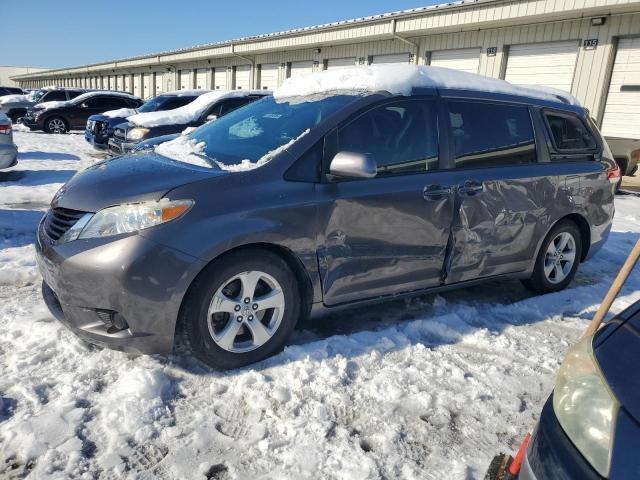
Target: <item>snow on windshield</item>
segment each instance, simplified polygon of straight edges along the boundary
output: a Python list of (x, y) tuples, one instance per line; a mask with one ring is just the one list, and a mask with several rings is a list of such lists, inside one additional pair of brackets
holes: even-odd
[(578, 100), (568, 93), (559, 90), (552, 92), (548, 90), (530, 86), (517, 86), (505, 81), (465, 72), (439, 67), (394, 64), (338, 69), (300, 75), (289, 78), (273, 94), (276, 99), (321, 94), (349, 90), (363, 93), (381, 91), (387, 91), (392, 94), (409, 96), (414, 88), (431, 88), (462, 89), (525, 96), (558, 103), (560, 96), (565, 101), (573, 105), (579, 105)]
[(187, 136), (181, 136), (173, 140), (163, 143), (155, 147), (156, 153), (171, 159), (185, 163), (208, 168), (212, 168), (211, 164), (200, 155), (204, 155), (205, 143), (194, 140)]
[(126, 118), (130, 116), (134, 115), (138, 112), (134, 109), (126, 108), (122, 108), (118, 109), (105, 112), (101, 115), (103, 115), (109, 118)]
[(266, 91), (250, 90), (237, 90), (233, 91), (223, 90), (216, 90), (199, 96), (198, 98), (186, 105), (172, 110), (140, 113), (128, 118), (128, 121), (137, 126), (144, 127), (152, 127), (175, 124), (185, 124), (199, 119), (206, 110), (215, 103), (223, 98), (240, 97), (247, 96), (253, 94), (264, 94)]

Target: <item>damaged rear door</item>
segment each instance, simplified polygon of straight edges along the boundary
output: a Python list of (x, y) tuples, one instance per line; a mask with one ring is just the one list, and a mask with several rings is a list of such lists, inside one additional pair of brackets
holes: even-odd
[(447, 100), (453, 162), (450, 179), (455, 186), (455, 212), (451, 235), (451, 251), (445, 266), (445, 283), (450, 284), (526, 270), (534, 256), (540, 233), (536, 225), (546, 212), (546, 205), (553, 201), (554, 177), (542, 176), (537, 165), (537, 151), (531, 112), (527, 105), (469, 100)]

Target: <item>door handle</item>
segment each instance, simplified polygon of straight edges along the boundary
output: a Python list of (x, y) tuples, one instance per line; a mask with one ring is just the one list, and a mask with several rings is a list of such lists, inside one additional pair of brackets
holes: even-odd
[(458, 191), (461, 195), (472, 196), (480, 193), (484, 191), (484, 187), (483, 183), (478, 181), (472, 180), (466, 180), (463, 185), (458, 186)]
[(451, 194), (451, 187), (443, 187), (442, 185), (432, 184), (424, 187), (423, 192), (423, 198), (426, 200), (438, 200), (442, 198)]

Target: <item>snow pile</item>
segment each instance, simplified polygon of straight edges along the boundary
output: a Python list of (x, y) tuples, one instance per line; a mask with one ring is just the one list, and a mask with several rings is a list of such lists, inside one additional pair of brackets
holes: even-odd
[(144, 127), (153, 127), (165, 125), (182, 124), (186, 124), (199, 119), (209, 107), (218, 101), (226, 98), (241, 97), (258, 94), (264, 94), (266, 91), (254, 90), (236, 90), (232, 91), (224, 90), (216, 90), (201, 95), (196, 99), (190, 103), (181, 107), (171, 110), (152, 112), (139, 113), (128, 118), (129, 122), (137, 126)]
[(37, 110), (43, 110), (56, 108), (69, 105), (71, 104), (71, 101), (49, 101), (45, 102), (37, 103), (33, 108)]
[(287, 149), (305, 135), (309, 133), (310, 129), (307, 129), (298, 136), (287, 143), (271, 151), (270, 151), (255, 162), (253, 162), (247, 159), (242, 160), (240, 163), (229, 165), (219, 162), (214, 159), (215, 162), (220, 169), (231, 172), (239, 172), (252, 170), (260, 167), (271, 161), (276, 156)]
[(120, 108), (122, 109), (118, 109), (105, 112), (101, 115), (103, 115), (109, 118), (126, 118), (130, 116), (134, 115), (138, 112), (134, 109), (126, 108)]
[(8, 95), (0, 97), (0, 104), (18, 103), (22, 102), (26, 102), (30, 101), (30, 100), (27, 95), (21, 95), (15, 94), (13, 95)]
[(206, 145), (203, 141), (199, 143), (187, 136), (182, 135), (171, 141), (165, 142), (155, 147), (155, 152), (168, 158), (185, 163), (208, 168), (212, 168), (210, 164), (202, 157)]
[[(289, 97), (313, 95), (344, 91), (351, 91), (362, 93), (385, 91), (395, 95), (410, 95), (414, 88), (427, 88), (460, 89), (534, 97), (546, 101), (559, 102), (558, 91), (553, 94), (538, 88), (517, 86), (505, 81), (465, 72), (439, 67), (408, 65), (399, 65), (395, 64), (347, 68), (306, 74), (292, 77), (286, 80), (274, 93), (275, 99), (284, 99)], [(574, 105), (579, 105), (579, 101), (566, 92), (561, 92), (563, 100)]]

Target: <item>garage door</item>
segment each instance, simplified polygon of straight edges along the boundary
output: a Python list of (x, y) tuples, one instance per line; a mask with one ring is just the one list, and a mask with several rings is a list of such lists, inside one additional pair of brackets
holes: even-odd
[(227, 67), (218, 67), (214, 69), (214, 89), (220, 89), (224, 90), (228, 89), (227, 82)]
[(472, 48), (470, 49), (461, 49), (438, 51), (432, 53), (430, 65), (434, 66), (443, 67), (463, 71), (470, 73), (478, 73), (480, 60), (480, 48)]
[(133, 85), (133, 92), (135, 96), (141, 97), (142, 95), (142, 79), (141, 74), (136, 74), (135, 76), (134, 74)]
[(409, 64), (410, 53), (402, 53), (400, 54), (394, 54), (376, 55), (372, 56), (372, 64), (391, 64), (396, 63)]
[(605, 136), (640, 139), (640, 37), (632, 39), (621, 39), (619, 42), (604, 115), (602, 132)]
[(291, 62), (290, 69), (290, 77), (302, 74), (313, 73), (313, 61), (298, 61), (296, 62)]
[(236, 67), (235, 72), (235, 89), (250, 89), (250, 79), (251, 69), (250, 65), (242, 65)]
[(125, 75), (124, 80), (124, 87), (126, 92), (132, 92), (131, 77), (130, 75)]
[(117, 78), (117, 90), (119, 91), (123, 91), (124, 89), (124, 78), (122, 75), (118, 75)]
[(148, 98), (154, 95), (151, 88), (151, 84), (152, 74), (150, 73), (144, 73), (143, 76), (143, 96), (144, 98)]
[(351, 57), (347, 58), (329, 59), (327, 62), (327, 68), (328, 70), (340, 68), (345, 68), (354, 67), (356, 61), (355, 57)]
[(163, 84), (164, 79), (164, 75), (162, 72), (158, 72), (156, 73), (155, 74), (155, 94), (157, 95), (163, 92), (164, 92), (164, 82)]
[(196, 72), (196, 88), (199, 89), (207, 89), (207, 70), (205, 69), (198, 69)]
[(578, 41), (569, 41), (567, 42), (557, 42), (521, 45), (513, 45), (509, 47), (505, 79), (512, 83), (520, 85), (535, 85), (546, 86), (570, 92), (572, 85), (578, 53)]
[(279, 73), (279, 64), (262, 64), (260, 70), (260, 88), (263, 89), (271, 90), (278, 87)]
[(181, 70), (179, 71), (180, 81), (180, 88), (181, 90), (190, 89), (192, 88), (191, 75), (192, 74), (191, 70)]

